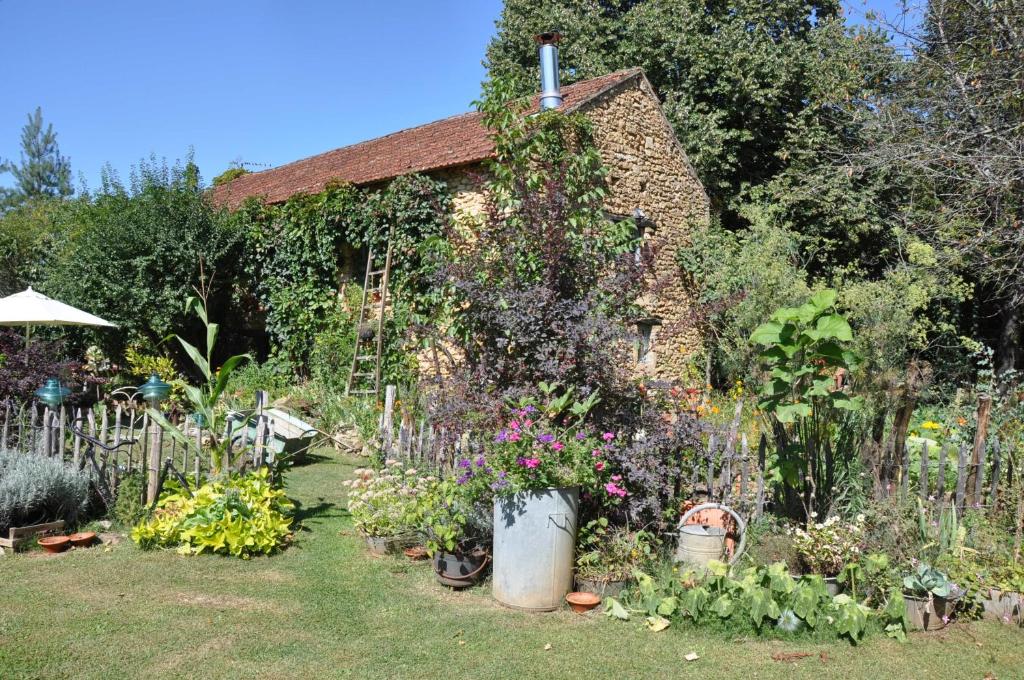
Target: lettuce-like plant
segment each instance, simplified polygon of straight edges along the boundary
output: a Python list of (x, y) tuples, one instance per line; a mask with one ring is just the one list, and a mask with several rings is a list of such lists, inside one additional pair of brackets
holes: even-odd
[(206, 483), (191, 496), (187, 491), (174, 489), (162, 495), (152, 517), (136, 525), (132, 531), (132, 539), (144, 549), (159, 547), (176, 548), (183, 554), (216, 553), (247, 559), (254, 555), (274, 553), (284, 547), (291, 537), (294, 505), (271, 481), (268, 468), (262, 468), (245, 476), (234, 475), (225, 480)]

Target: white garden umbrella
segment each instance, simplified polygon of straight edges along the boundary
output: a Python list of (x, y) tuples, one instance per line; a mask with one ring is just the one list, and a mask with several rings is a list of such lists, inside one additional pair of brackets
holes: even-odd
[(115, 327), (115, 325), (99, 317), (43, 295), (29, 288), (27, 290), (0, 299), (0, 326), (27, 326), (27, 339), (32, 326), (98, 326)]

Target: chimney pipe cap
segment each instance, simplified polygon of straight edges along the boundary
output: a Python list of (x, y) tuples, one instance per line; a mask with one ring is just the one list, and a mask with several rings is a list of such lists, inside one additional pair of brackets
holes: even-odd
[(535, 35), (534, 40), (541, 45), (556, 45), (560, 42), (562, 35), (557, 31), (550, 31)]

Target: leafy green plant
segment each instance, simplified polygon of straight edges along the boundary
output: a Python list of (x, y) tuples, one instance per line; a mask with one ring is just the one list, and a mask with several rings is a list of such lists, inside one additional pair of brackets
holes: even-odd
[(790, 504), (797, 501), (802, 504), (805, 518), (819, 507), (829, 508), (837, 473), (836, 464), (846, 464), (855, 458), (855, 451), (838, 448), (842, 416), (862, 408), (862, 398), (850, 395), (845, 383), (859, 363), (859, 358), (849, 347), (853, 340), (852, 331), (847, 321), (835, 311), (836, 292), (822, 289), (800, 307), (784, 307), (776, 311), (770, 320), (757, 328), (750, 337), (751, 342), (765, 347), (759, 357), (768, 377), (761, 391), (758, 406), (779, 445), (779, 466)]
[(794, 544), (799, 555), (801, 564), (812, 573), (828, 577), (837, 576), (845, 565), (855, 561), (859, 555), (863, 538), (863, 516), (858, 516), (854, 522), (845, 522), (836, 516), (829, 517), (823, 522), (813, 522), (814, 516), (805, 529), (799, 528), (795, 530)]
[[(197, 387), (177, 380), (185, 396), (186, 400), (194, 415), (200, 416), (210, 434), (208, 441), (212, 442), (209, 447), (210, 465), (211, 470), (225, 472), (223, 464), (231, 465), (231, 439), (222, 434), (225, 430), (226, 409), (221, 400), (234, 370), (243, 362), (250, 359), (249, 355), (237, 355), (227, 358), (218, 370), (212, 369), (212, 358), (219, 331), (219, 324), (210, 322), (205, 298), (190, 296), (185, 303), (186, 310), (194, 312), (205, 328), (206, 349), (204, 353), (180, 336), (175, 336), (205, 381)], [(147, 410), (151, 418), (179, 444), (191, 450), (197, 456), (203, 455), (195, 441), (168, 421), (160, 411), (151, 407)]]
[(904, 577), (903, 584), (906, 593), (918, 597), (932, 597), (949, 598), (958, 596), (960, 592), (959, 586), (948, 579), (946, 574), (926, 563), (919, 563), (914, 571)]
[(490, 487), (491, 471), (481, 457), (474, 461), (465, 459), (457, 464), (458, 477), (449, 477), (432, 485), (420, 507), (419, 529), (426, 536), (426, 547), (431, 555), (438, 551), (449, 552), (462, 552), (489, 540), (493, 529), (491, 525), (492, 493)]
[(143, 499), (146, 482), (141, 472), (133, 472), (121, 478), (117, 488), (117, 494), (112, 513), (113, 519), (123, 526), (130, 527), (139, 522), (145, 515), (147, 509)]
[(580, 528), (577, 544), (576, 578), (598, 581), (623, 581), (631, 578), (635, 571), (644, 567), (655, 555), (657, 539), (653, 533), (643, 530), (631, 530), (625, 526), (610, 526), (607, 517), (600, 517), (589, 522)]
[(206, 552), (233, 556), (247, 559), (254, 555), (275, 553), (286, 545), (291, 536), (294, 505), (281, 489), (274, 487), (266, 467), (244, 476), (234, 475), (225, 480), (207, 483), (191, 494), (174, 488), (161, 495), (152, 518), (137, 524), (132, 531), (132, 539), (144, 549), (159, 547), (176, 548), (183, 554), (198, 554)]
[(895, 608), (876, 610), (848, 595), (829, 596), (821, 575), (807, 575), (795, 581), (784, 563), (746, 568), (734, 573), (725, 563), (711, 562), (703, 572), (688, 570), (673, 578), (660, 582), (641, 572), (636, 573), (637, 586), (634, 594), (629, 594), (621, 601), (611, 597), (606, 600), (606, 615), (628, 621), (633, 614), (642, 613), (649, 628), (659, 631), (668, 625), (672, 616), (700, 625), (727, 624), (770, 636), (789, 634), (805, 629), (825, 632), (844, 637), (855, 644), (862, 640), (874, 621), (883, 626), (893, 623)]

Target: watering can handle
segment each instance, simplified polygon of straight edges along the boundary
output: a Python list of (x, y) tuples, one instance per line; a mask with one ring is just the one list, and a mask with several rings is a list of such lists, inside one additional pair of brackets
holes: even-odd
[(734, 564), (742, 554), (745, 548), (746, 536), (746, 522), (741, 518), (739, 514), (730, 507), (720, 503), (710, 502), (697, 505), (685, 512), (676, 528), (681, 530), (689, 518), (698, 512), (708, 509), (714, 509), (723, 511), (728, 513), (737, 521), (737, 529), (740, 535), (740, 542), (732, 557), (729, 561), (729, 565)]

